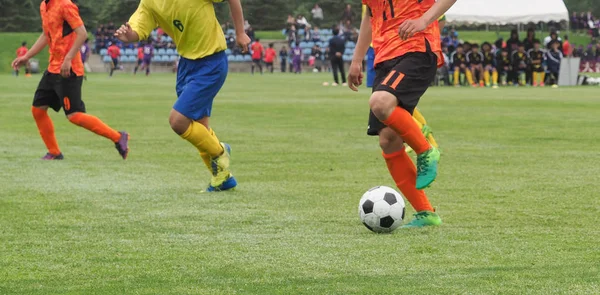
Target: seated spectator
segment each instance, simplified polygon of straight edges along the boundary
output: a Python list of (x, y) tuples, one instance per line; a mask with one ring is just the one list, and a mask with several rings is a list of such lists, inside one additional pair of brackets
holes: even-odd
[(351, 22), (347, 20), (344, 26), (344, 31), (343, 33), (345, 40), (350, 41), (356, 42), (356, 41), (358, 37), (358, 30), (354, 27), (353, 27)]
[(320, 42), (321, 40), (319, 28), (315, 26), (312, 31), (311, 36), (312, 41), (315, 42)]
[(295, 25), (292, 25), (288, 31), (287, 38), (288, 43), (290, 46), (291, 49), (292, 47), (292, 45), (296, 43), (297, 39), (297, 33)]
[(320, 72), (322, 71), (323, 61), (323, 53), (319, 45), (315, 45), (312, 50), (311, 54), (311, 58), (313, 58), (314, 62), (314, 69), (315, 69)]
[(560, 43), (556, 40), (554, 40), (549, 44), (551, 49), (547, 51), (545, 56), (547, 63), (547, 69), (550, 75), (549, 79), (550, 83), (554, 87), (558, 83), (560, 66), (563, 56), (559, 48)]
[(227, 48), (231, 50), (236, 46), (236, 40), (233, 34), (234, 33), (230, 33), (226, 38), (226, 40)]
[(514, 30), (511, 30), (510, 38), (507, 40), (506, 45), (506, 46), (511, 54), (512, 57), (512, 53), (518, 50), (518, 45), (521, 43), (519, 39), (519, 35), (517, 30), (516, 29), (512, 29)]
[(248, 21), (247, 18), (244, 23), (244, 30), (247, 31), (251, 26)]
[(255, 38), (255, 33), (252, 27), (250, 25), (250, 28), (249, 26), (247, 30), (246, 28), (246, 33), (250, 39), (252, 41), (253, 41), (257, 38)]
[(525, 39), (524, 38), (523, 43), (525, 46), (526, 51), (527, 51), (531, 50), (534, 46), (534, 42), (538, 39), (535, 38), (535, 29), (533, 28), (529, 28), (527, 31), (527, 35)]
[(306, 29), (310, 27), (310, 25), (307, 20), (303, 15), (298, 15), (296, 19), (296, 24), (297, 28), (302, 29)]
[(546, 45), (547, 49), (551, 49), (551, 42), (558, 42), (560, 50), (562, 51), (562, 40), (558, 35), (557, 31), (555, 30), (553, 30), (549, 33), (551, 34), (544, 39), (544, 44)]
[(355, 15), (350, 4), (347, 4), (342, 14), (341, 21), (342, 24), (346, 24), (349, 20), (351, 24), (354, 21)]
[(291, 26), (295, 25), (296, 21), (294, 17), (290, 14), (289, 13), (287, 18), (286, 25), (286, 33), (291, 27)]

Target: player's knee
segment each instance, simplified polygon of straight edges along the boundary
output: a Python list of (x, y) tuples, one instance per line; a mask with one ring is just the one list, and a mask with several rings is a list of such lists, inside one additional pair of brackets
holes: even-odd
[(389, 93), (382, 91), (376, 91), (371, 97), (369, 101), (370, 108), (377, 117), (380, 118), (389, 116), (389, 115), (398, 104), (395, 96)]
[(186, 119), (183, 119), (178, 116), (172, 114), (169, 118), (169, 124), (173, 131), (179, 135), (181, 135), (185, 133), (189, 127), (190, 123), (190, 121)]
[(34, 106), (33, 105), (31, 109), (33, 117), (36, 119), (42, 116), (47, 113), (47, 111), (48, 107), (46, 106), (38, 107)]
[(395, 131), (390, 128), (385, 128), (380, 131), (379, 137), (379, 143), (382, 150), (387, 154), (389, 154), (398, 151), (403, 148), (403, 143), (402, 139)]

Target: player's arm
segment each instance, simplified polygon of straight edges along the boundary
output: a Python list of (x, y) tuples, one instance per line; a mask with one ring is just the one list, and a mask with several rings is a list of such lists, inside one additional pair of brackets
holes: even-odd
[[(237, 44), (241, 47), (243, 52), (248, 52), (248, 47), (250, 43), (250, 39), (247, 35), (244, 28), (244, 18), (242, 6), (240, 0), (228, 0), (230, 8), (230, 14), (233, 21), (234, 28), (236, 33), (236, 40)], [(223, 0), (221, 0), (215, 0), (219, 2)]]
[(438, 19), (447, 12), (447, 10), (458, 0), (439, 0), (433, 4), (431, 8), (420, 17), (420, 18), (412, 20), (408, 20), (402, 23), (399, 28), (399, 33), (400, 37), (404, 40), (408, 39), (416, 33), (424, 30), (430, 24)]
[(157, 27), (157, 23), (153, 16), (151, 11), (144, 5), (143, 1), (141, 1), (138, 7), (127, 23), (123, 24), (113, 35), (123, 42), (130, 43), (137, 42), (141, 40), (146, 40), (154, 29)]
[(371, 17), (369, 8), (367, 8), (367, 12), (365, 13), (361, 22), (360, 32), (354, 52), (351, 64), (349, 71), (348, 80), (349, 81), (348, 86), (354, 91), (358, 91), (357, 87), (361, 85), (363, 77), (362, 70), (362, 63), (365, 56), (369, 48), (372, 41), (372, 36)]
[(63, 63), (61, 67), (61, 75), (64, 77), (69, 77), (71, 74), (71, 62), (74, 57), (78, 54), (80, 54), (80, 50), (85, 41), (88, 37), (84, 24), (79, 14), (79, 9), (73, 2), (62, 7), (62, 15), (64, 19), (68, 24), (73, 29), (76, 36), (75, 40), (72, 46), (69, 50), (64, 59)]

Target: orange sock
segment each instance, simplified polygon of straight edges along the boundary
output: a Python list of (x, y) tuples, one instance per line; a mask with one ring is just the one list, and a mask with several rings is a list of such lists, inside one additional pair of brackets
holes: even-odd
[(118, 142), (121, 136), (119, 132), (111, 128), (103, 122), (98, 118), (94, 116), (88, 114), (82, 113), (76, 113), (68, 119), (69, 121), (79, 126), (89, 130), (101, 136), (108, 138), (114, 142)]
[(402, 150), (391, 154), (383, 154), (389, 171), (397, 186), (405, 197), (417, 212), (424, 211), (434, 211), (434, 210), (423, 190), (417, 190), (415, 187), (417, 174), (415, 165), (403, 148)]
[(51, 119), (48, 115), (46, 110), (43, 110), (32, 106), (32, 113), (41, 136), (48, 150), (48, 152), (54, 155), (58, 155), (61, 153), (55, 136), (54, 127), (53, 123)]
[(430, 149), (431, 145), (427, 141), (418, 125), (414, 121), (410, 113), (404, 109), (397, 107), (392, 113), (383, 123), (397, 132), (408, 145), (418, 154), (420, 154)]

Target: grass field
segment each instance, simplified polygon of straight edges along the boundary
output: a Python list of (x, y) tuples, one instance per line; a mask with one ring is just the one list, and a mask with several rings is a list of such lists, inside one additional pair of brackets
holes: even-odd
[(388, 235), (372, 234), (358, 220), (357, 205), (363, 192), (376, 185), (393, 186), (375, 139), (366, 136), (368, 90), (353, 93), (346, 89), (320, 86), (329, 76), (309, 74), (252, 76), (232, 73), (215, 104), (213, 126), (222, 139), (233, 146), (233, 170), (241, 186), (233, 193), (201, 194), (209, 176), (194, 148), (171, 132), (166, 119), (174, 99), (174, 75), (136, 76), (120, 73), (111, 79), (102, 74), (91, 75), (83, 87), (87, 109), (113, 126), (132, 133), (130, 159), (122, 161), (111, 143), (69, 123), (62, 115), (52, 113), (59, 142), (66, 159), (60, 162), (43, 162), (37, 159), (46, 153), (30, 113), (30, 104), (39, 76), (30, 79), (0, 76), (0, 214), (0, 294), (600, 294), (600, 244), (598, 182), (600, 158), (596, 136), (600, 131), (598, 88), (507, 88), (503, 89), (431, 88), (420, 105), (443, 149), (440, 177), (427, 192), (445, 222), (442, 227), (418, 230), (400, 230)]

